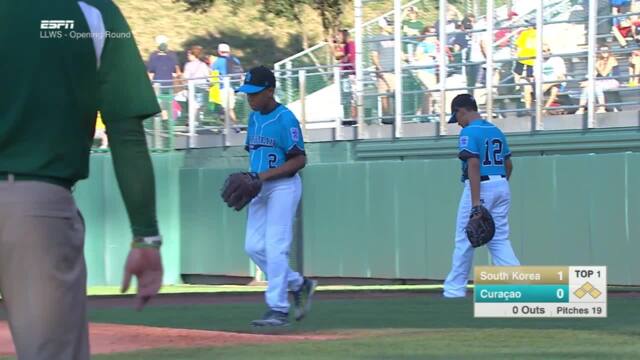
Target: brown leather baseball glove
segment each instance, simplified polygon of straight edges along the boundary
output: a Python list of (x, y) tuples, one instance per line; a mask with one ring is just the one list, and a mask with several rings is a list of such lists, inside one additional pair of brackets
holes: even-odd
[(262, 182), (259, 178), (257, 173), (239, 172), (228, 176), (221, 191), (221, 195), (223, 199), (228, 206), (233, 208), (237, 211), (242, 210), (260, 191), (262, 186)]
[(472, 208), (469, 221), (465, 229), (468, 238), (472, 246), (475, 248), (482, 246), (491, 241), (495, 234), (495, 224), (489, 211), (484, 206), (476, 206)]

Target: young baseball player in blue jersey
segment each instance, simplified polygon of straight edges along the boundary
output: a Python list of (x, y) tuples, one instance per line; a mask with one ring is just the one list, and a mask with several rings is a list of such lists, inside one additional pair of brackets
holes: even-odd
[(510, 191), (508, 181), (513, 169), (509, 147), (502, 131), (494, 125), (482, 119), (475, 100), (471, 95), (461, 94), (454, 98), (451, 105), (452, 115), (448, 123), (458, 123), (462, 128), (459, 138), (459, 157), (462, 162), (462, 179), (464, 186), (458, 209), (454, 250), (451, 270), (444, 283), (444, 296), (449, 298), (464, 297), (473, 257), (473, 249), (464, 231), (474, 207), (484, 206), (491, 214), (495, 223), (495, 235), (487, 245), (494, 265), (501, 266), (516, 266), (520, 264), (513, 251), (509, 238), (508, 214), (510, 205)]
[(249, 116), (246, 148), (249, 152), (250, 164), (250, 171), (262, 181), (262, 187), (259, 193), (249, 204), (245, 244), (245, 249), (250, 257), (266, 275), (268, 282), (265, 298), (269, 309), (261, 319), (252, 322), (252, 326), (285, 326), (289, 324), (288, 317), (289, 310), (288, 289), (292, 290), (296, 320), (301, 320), (310, 309), (311, 300), (318, 282), (305, 278), (289, 267), (289, 252), (292, 239), (292, 227), (295, 214), (301, 197), (302, 187), (298, 172), (307, 164), (301, 128), (295, 115), (286, 107), (275, 101), (274, 94), (276, 83), (274, 73), (263, 65), (252, 69), (245, 75), (244, 84), (236, 90), (247, 94), (249, 104), (253, 111)]

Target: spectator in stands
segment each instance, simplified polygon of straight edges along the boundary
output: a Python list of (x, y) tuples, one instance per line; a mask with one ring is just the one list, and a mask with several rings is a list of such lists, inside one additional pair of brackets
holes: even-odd
[(469, 41), (465, 32), (464, 22), (460, 21), (456, 21), (454, 24), (455, 28), (455, 32), (448, 37), (448, 45), (452, 47), (457, 47), (461, 52), (467, 49), (469, 45)]
[[(147, 62), (147, 69), (148, 75), (152, 83), (157, 95), (173, 95), (173, 84), (175, 79), (179, 77), (181, 72), (177, 57), (174, 53), (168, 50), (168, 38), (163, 35), (158, 35), (155, 40), (158, 46), (158, 50), (151, 53)], [(161, 105), (161, 113), (162, 119), (168, 119), (168, 111), (171, 103), (162, 98)]]
[(636, 17), (623, 17), (613, 28), (613, 33), (615, 37), (619, 43), (621, 47), (625, 48), (628, 44), (627, 42), (627, 38), (634, 40), (638, 44), (640, 44), (640, 33), (637, 31), (640, 26), (640, 20)]
[(409, 6), (405, 12), (405, 20), (403, 20), (403, 34), (407, 36), (417, 36), (421, 34), (423, 30), (425, 25), (422, 21), (418, 19), (419, 13), (417, 8), (413, 6)]
[[(615, 57), (610, 54), (609, 46), (601, 46), (596, 64), (595, 94), (599, 107), (596, 113), (602, 113), (606, 112), (605, 91), (615, 89), (619, 87), (619, 82), (615, 79), (608, 77), (612, 77), (617, 69), (618, 63)], [(575, 114), (583, 114), (588, 101), (589, 91), (588, 81), (580, 83), (583, 88), (578, 110)]]
[(393, 94), (395, 90), (395, 75), (394, 71), (395, 67), (394, 56), (395, 41), (391, 37), (393, 33), (393, 20), (390, 18), (382, 18), (379, 22), (382, 34), (373, 44), (373, 48), (371, 52), (371, 59), (376, 71), (378, 92), (385, 95), (381, 95), (382, 113), (383, 116), (392, 115), (390, 104), (390, 94)]
[(355, 94), (354, 90), (355, 84), (355, 42), (350, 39), (349, 30), (343, 29), (339, 33), (338, 38), (334, 47), (334, 53), (336, 60), (340, 63), (342, 94), (345, 95), (343, 99), (349, 99), (351, 111), (351, 118), (354, 119), (357, 117), (357, 112), (355, 100)]
[[(631, 8), (631, 0), (610, 0), (611, 8), (611, 14), (614, 15), (625, 14), (629, 12)], [(615, 26), (619, 22), (619, 18), (615, 17), (613, 19), (613, 25)]]
[[(486, 30), (486, 23), (483, 21), (477, 23), (473, 22), (475, 18), (467, 16), (467, 21), (465, 27), (472, 26), (473, 31), (470, 36), (470, 40), (468, 60), (470, 64), (466, 66), (467, 86), (471, 88), (475, 87), (479, 79), (482, 78), (482, 66), (486, 61), (486, 54), (489, 44), (486, 40), (486, 32), (481, 30)], [(470, 89), (469, 93), (474, 96), (474, 89)]]
[(239, 59), (231, 54), (231, 49), (229, 45), (225, 43), (220, 43), (218, 46), (218, 57), (211, 66), (211, 70), (217, 70), (221, 78), (220, 85), (220, 93), (223, 109), (228, 112), (230, 119), (236, 130), (237, 120), (235, 112), (235, 101), (236, 103), (235, 92), (232, 85), (228, 89), (224, 85), (224, 77), (230, 76), (232, 80), (241, 80), (241, 77), (244, 72), (243, 68)]
[(472, 30), (476, 21), (476, 18), (474, 14), (470, 13), (469, 13), (463, 18), (462, 23), (462, 24), (465, 30)]
[[(452, 32), (456, 32), (456, 23), (459, 21), (454, 19), (448, 19), (445, 25), (445, 32), (447, 35)], [(434, 24), (434, 28), (436, 29), (436, 34), (439, 39), (439, 32), (440, 28), (439, 21), (438, 19)]]
[[(516, 29), (507, 28), (512, 24), (510, 20), (518, 15), (513, 11), (509, 11), (507, 15), (507, 21), (500, 22), (496, 21), (495, 24), (496, 30), (494, 34), (492, 46), (494, 50), (493, 59), (494, 63), (493, 78), (493, 83), (496, 87), (492, 90), (496, 96), (494, 99), (494, 109), (503, 110), (507, 109), (508, 96), (514, 94), (515, 83), (513, 73), (514, 63), (513, 58), (515, 56), (511, 48), (512, 40), (520, 32)], [(498, 111), (497, 115), (500, 119), (505, 117), (502, 113)]]
[(204, 60), (205, 59), (204, 55), (202, 51), (202, 47), (198, 45), (193, 45), (187, 52), (187, 58), (188, 62), (184, 66), (183, 78), (187, 80), (192, 79), (196, 79), (196, 83), (200, 84), (207, 83), (209, 75), (209, 69)]
[[(468, 50), (469, 42), (467, 38), (467, 34), (465, 33), (464, 24), (460, 21), (455, 22), (455, 32), (448, 37), (448, 44), (449, 50), (451, 54), (452, 59), (451, 63), (455, 64), (459, 64), (463, 63), (466, 59)], [(454, 67), (450, 69), (449, 75), (459, 74), (460, 76), (462, 73), (462, 67)]]
[[(218, 70), (211, 70), (210, 75), (209, 103), (213, 103), (217, 109), (222, 109), (222, 103), (220, 87), (220, 75)], [(210, 69), (214, 62), (219, 58), (215, 55), (212, 54), (208, 56), (206, 63)]]
[(531, 85), (533, 82), (533, 68), (535, 63), (537, 34), (535, 26), (532, 22), (528, 21), (529, 27), (520, 33), (516, 41), (516, 57), (520, 59), (516, 61), (513, 70), (515, 83), (521, 85), (524, 94), (525, 110), (518, 113), (520, 115), (525, 115), (531, 107), (532, 99), (531, 95), (532, 91)]
[(202, 52), (202, 47), (198, 45), (193, 45), (187, 52), (187, 57), (188, 61), (185, 65), (183, 75), (184, 79), (194, 84), (195, 86), (195, 98), (197, 105), (197, 107), (193, 109), (189, 108), (191, 116), (195, 116), (200, 107), (205, 104), (205, 94), (208, 94), (209, 68), (204, 61), (204, 56)]
[[(543, 81), (542, 90), (544, 95), (548, 95), (548, 97), (544, 107), (549, 108), (557, 104), (559, 91), (563, 81), (566, 79), (566, 68), (564, 60), (561, 57), (553, 55), (549, 45), (545, 43), (543, 46), (543, 55), (546, 59), (543, 64)], [(548, 114), (549, 110), (543, 110), (543, 114)]]
[[(414, 56), (414, 65), (425, 66), (432, 66), (429, 68), (424, 68), (416, 71), (416, 75), (427, 90), (435, 90), (438, 82), (437, 75), (437, 68), (436, 68), (438, 56), (439, 42), (436, 36), (436, 29), (432, 26), (427, 26), (422, 30), (423, 39), (417, 46)], [(431, 92), (424, 92), (423, 101), (421, 112), (422, 115), (427, 115), (433, 113), (431, 106), (433, 97)]]
[(418, 19), (419, 15), (418, 9), (413, 6), (408, 6), (405, 12), (405, 19), (403, 20), (402, 27), (403, 36), (408, 37), (413, 37), (415, 38), (409, 39), (405, 39), (403, 42), (403, 49), (404, 53), (409, 55), (409, 58), (414, 51), (419, 41), (415, 36), (420, 36), (425, 26), (424, 22)]
[(161, 86), (160, 91), (162, 93), (171, 93), (174, 78), (178, 77), (181, 73), (176, 54), (168, 50), (168, 38), (163, 35), (156, 36), (156, 42), (158, 46), (158, 50), (151, 53), (147, 62), (147, 69), (149, 76), (157, 91), (159, 86)]
[[(462, 15), (458, 9), (454, 6), (450, 4), (447, 4), (445, 18), (446, 18), (445, 31), (446, 34), (456, 31), (456, 23), (462, 19)], [(434, 24), (434, 28), (436, 29), (436, 33), (439, 39), (439, 34), (440, 28), (439, 17)], [(476, 17), (473, 17), (474, 22)]]
[(628, 83), (629, 87), (635, 87), (639, 86), (640, 82), (640, 50), (634, 50), (631, 54), (629, 58), (629, 81)]
[(341, 71), (348, 73), (355, 73), (355, 42), (350, 39), (350, 35), (348, 30), (344, 29), (339, 32), (339, 36), (336, 43), (335, 50), (335, 57), (339, 62)]

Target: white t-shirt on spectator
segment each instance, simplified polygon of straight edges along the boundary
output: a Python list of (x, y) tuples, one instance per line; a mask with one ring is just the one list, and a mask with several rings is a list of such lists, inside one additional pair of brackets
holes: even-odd
[[(472, 62), (482, 62), (486, 60), (482, 53), (481, 46), (481, 41), (484, 40), (486, 44), (491, 44), (491, 42), (487, 42), (487, 38), (486, 31), (479, 32), (475, 32), (471, 34), (470, 49), (470, 56), (469, 60)], [(474, 24), (474, 30), (486, 30), (486, 23), (482, 20)]]
[(558, 80), (566, 74), (566, 67), (564, 62), (562, 58), (558, 56), (552, 56), (543, 63), (543, 81), (553, 81)]
[(210, 70), (208, 66), (203, 62), (199, 60), (195, 60), (186, 63), (184, 67), (183, 77), (186, 79), (193, 79), (195, 78), (199, 80), (194, 80), (195, 85), (207, 84), (209, 79), (208, 78), (210, 75)]

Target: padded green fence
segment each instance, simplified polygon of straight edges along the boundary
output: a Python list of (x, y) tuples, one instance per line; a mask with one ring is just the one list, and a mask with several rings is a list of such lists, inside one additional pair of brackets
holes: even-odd
[[(449, 270), (456, 210), (462, 186), (459, 180), (459, 164), (455, 157), (455, 137), (437, 140), (425, 139), (308, 144), (308, 165), (302, 173), (304, 187), (300, 228), (292, 254), (294, 265), (310, 276), (406, 279), (442, 279)], [(522, 263), (528, 265), (605, 265), (609, 267), (609, 283), (640, 285), (640, 264), (634, 259), (640, 248), (640, 154), (640, 133), (637, 128), (513, 135), (508, 137), (514, 156), (514, 174), (512, 180), (511, 240)], [(215, 148), (168, 154), (154, 154), (161, 228), (167, 241), (163, 249), (167, 283), (178, 283), (180, 274), (251, 276), (254, 270), (243, 250), (245, 214), (228, 210), (219, 199), (219, 189), (226, 174), (246, 167), (246, 156), (241, 148)], [(79, 185), (75, 194), (86, 218), (88, 232), (86, 250), (90, 284), (115, 284), (120, 281), (121, 269), (130, 239), (127, 221), (107, 153), (92, 156), (91, 178)], [(489, 257), (484, 249), (476, 253), (476, 264), (488, 264)]]
[[(85, 219), (86, 227), (85, 255), (88, 268), (88, 285), (117, 285), (121, 281), (124, 262), (129, 249), (131, 238), (130, 226), (115, 177), (110, 154), (102, 153), (91, 155), (90, 178), (77, 184), (74, 196)], [(179, 206), (180, 190), (178, 172), (182, 165), (183, 153), (157, 153), (152, 156), (158, 195), (157, 200), (159, 225), (165, 240), (162, 250), (165, 272), (164, 283), (180, 283), (180, 210)]]

